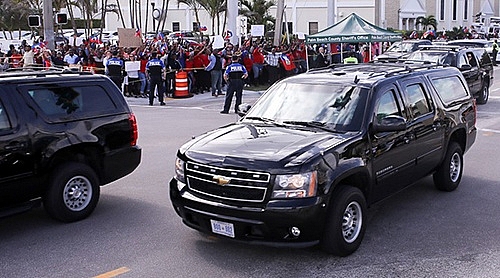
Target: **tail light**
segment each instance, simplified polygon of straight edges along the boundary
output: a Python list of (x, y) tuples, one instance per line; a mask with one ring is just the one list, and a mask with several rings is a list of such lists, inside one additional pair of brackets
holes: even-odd
[(137, 121), (135, 116), (132, 112), (130, 115), (129, 113), (129, 121), (131, 129), (131, 133), (130, 144), (131, 146), (135, 146), (137, 144), (138, 136), (138, 130)]

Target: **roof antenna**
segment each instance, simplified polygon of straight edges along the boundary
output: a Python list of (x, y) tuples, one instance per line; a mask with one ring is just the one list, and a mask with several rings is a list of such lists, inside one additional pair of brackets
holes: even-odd
[(354, 82), (356, 85), (359, 81), (360, 80), (357, 75), (356, 75), (354, 79)]

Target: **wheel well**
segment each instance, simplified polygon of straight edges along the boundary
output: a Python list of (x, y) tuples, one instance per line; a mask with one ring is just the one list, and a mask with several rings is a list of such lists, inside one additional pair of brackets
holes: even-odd
[(463, 151), (465, 151), (466, 145), (466, 134), (464, 129), (460, 129), (456, 130), (451, 134), (450, 139), (448, 143), (448, 145), (452, 142), (457, 142), (460, 146)]
[(47, 170), (53, 169), (59, 165), (70, 161), (83, 163), (87, 165), (93, 169), (97, 175), (99, 180), (102, 180), (102, 173), (101, 169), (103, 169), (102, 164), (102, 156), (100, 155), (102, 152), (102, 148), (94, 144), (81, 144), (70, 146), (57, 151), (52, 157)]
[[(346, 176), (342, 177), (335, 182), (335, 187), (334, 185), (333, 191), (336, 191), (340, 189), (342, 187), (347, 185), (355, 187), (361, 190), (366, 199), (368, 199), (370, 190), (370, 179), (368, 173), (366, 173), (362, 171), (356, 171), (358, 172), (351, 173)], [(331, 192), (333, 193), (331, 195), (335, 194), (335, 192)]]

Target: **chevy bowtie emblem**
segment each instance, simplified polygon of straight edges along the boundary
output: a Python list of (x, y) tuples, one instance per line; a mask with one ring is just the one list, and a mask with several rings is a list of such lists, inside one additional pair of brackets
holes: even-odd
[(223, 186), (230, 183), (231, 180), (226, 178), (222, 176), (213, 176), (212, 180), (218, 184), (218, 185)]

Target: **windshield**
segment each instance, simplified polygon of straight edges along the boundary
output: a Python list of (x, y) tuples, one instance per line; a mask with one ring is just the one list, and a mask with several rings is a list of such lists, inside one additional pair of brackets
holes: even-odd
[(409, 43), (401, 42), (396, 42), (388, 48), (386, 52), (402, 52), (406, 53), (411, 52), (413, 51), (413, 47), (414, 43), (407, 42)]
[(265, 119), (267, 122), (272, 121), (278, 124), (295, 124), (312, 126), (313, 123), (316, 126), (320, 125), (331, 130), (343, 132), (360, 130), (363, 117), (367, 94), (366, 90), (355, 86), (339, 84), (337, 85), (318, 85), (290, 83), (282, 82), (273, 87), (256, 103), (242, 121), (250, 121), (258, 119)]
[(406, 60), (415, 61), (429, 62), (436, 63), (440, 65), (451, 65), (453, 66), (457, 64), (455, 60), (456, 60), (455, 56), (454, 55), (450, 53), (436, 52), (425, 52), (417, 51), (410, 54), (406, 57)]

